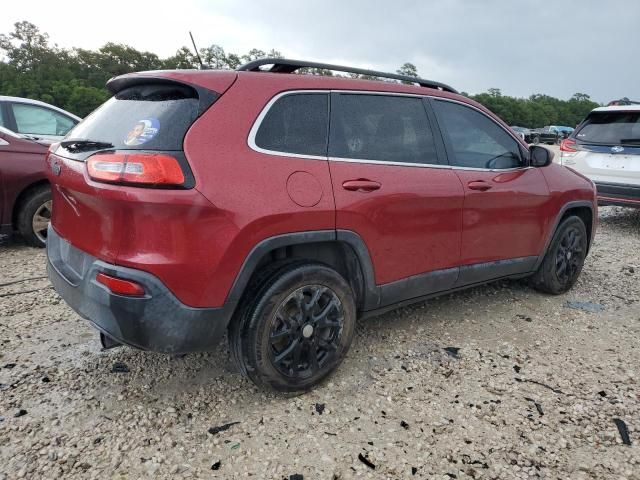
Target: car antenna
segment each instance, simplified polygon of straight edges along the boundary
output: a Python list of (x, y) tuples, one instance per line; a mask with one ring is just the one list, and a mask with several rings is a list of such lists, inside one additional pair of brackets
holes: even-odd
[(193, 46), (194, 50), (199, 62), (201, 71), (202, 70), (205, 70), (206, 68), (201, 58), (195, 43), (194, 38), (191, 31), (189, 31), (189, 33)]

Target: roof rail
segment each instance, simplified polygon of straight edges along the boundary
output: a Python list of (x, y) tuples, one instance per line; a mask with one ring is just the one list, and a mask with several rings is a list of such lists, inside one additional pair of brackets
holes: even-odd
[[(278, 58), (262, 58), (237, 67), (237, 71), (265, 71), (273, 73), (292, 73), (303, 68), (315, 68), (364, 75), (383, 78), (387, 78), (417, 84), (423, 87), (432, 88), (453, 93), (459, 93), (454, 88), (442, 83), (411, 76), (343, 66), (313, 62)], [(265, 65), (272, 65), (271, 69), (265, 70), (259, 69)]]

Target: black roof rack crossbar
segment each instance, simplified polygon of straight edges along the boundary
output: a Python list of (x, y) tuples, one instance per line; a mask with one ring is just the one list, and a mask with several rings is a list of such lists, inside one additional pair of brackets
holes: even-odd
[[(458, 93), (454, 88), (442, 83), (411, 76), (350, 67), (320, 63), (278, 58), (262, 58), (242, 65), (237, 68), (238, 71), (267, 71), (273, 73), (292, 73), (303, 68), (313, 68), (357, 74), (403, 81), (417, 84), (423, 87), (432, 88), (453, 93)], [(265, 70), (259, 69), (265, 65), (272, 65), (271, 69)]]

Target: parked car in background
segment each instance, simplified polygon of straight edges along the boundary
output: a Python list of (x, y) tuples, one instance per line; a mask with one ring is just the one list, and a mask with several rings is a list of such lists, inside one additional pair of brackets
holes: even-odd
[(567, 138), (574, 129), (571, 127), (550, 125), (552, 126), (546, 126), (542, 128), (533, 130), (531, 133), (531, 143), (536, 144), (541, 143), (550, 144), (555, 144), (559, 145), (562, 139)]
[(57, 141), (61, 139), (76, 125), (80, 122), (81, 118), (69, 112), (49, 104), (40, 101), (17, 97), (0, 96), (0, 126), (20, 134), (52, 141)]
[(45, 156), (48, 149), (48, 142), (38, 141), (24, 137), (0, 126), (0, 233), (7, 234), (17, 231), (22, 235), (28, 244), (44, 248), (47, 234), (47, 229), (51, 215), (51, 196), (50, 185), (46, 177)]
[(601, 107), (594, 109), (578, 127), (568, 139), (563, 140), (560, 147), (562, 164), (588, 177), (596, 183), (599, 205), (617, 205), (633, 207), (640, 207), (640, 105), (628, 105)]
[(571, 135), (575, 129), (575, 128), (567, 126), (555, 126), (552, 128), (554, 128), (560, 133), (563, 138), (566, 138)]
[[(261, 59), (233, 71), (161, 71), (119, 76), (106, 84), (114, 96), (77, 127), (48, 155), (48, 176), (53, 185), (54, 210), (47, 241), (49, 279), (67, 303), (100, 330), (105, 347), (120, 344), (169, 353), (213, 350), (228, 331), (230, 350), (239, 370), (259, 385), (285, 392), (307, 391), (328, 376), (343, 360), (355, 335), (356, 319), (496, 279), (529, 277), (536, 289), (553, 294), (565, 293), (577, 282), (597, 225), (595, 189), (588, 179), (552, 162), (552, 152), (540, 146), (528, 147), (507, 125), (481, 105), (441, 83), (408, 76), (284, 59)], [(416, 85), (293, 73), (307, 67), (396, 79)]]
[(533, 143), (532, 138), (532, 130), (524, 127), (516, 126), (511, 126), (510, 128), (520, 136), (525, 142), (529, 144)]

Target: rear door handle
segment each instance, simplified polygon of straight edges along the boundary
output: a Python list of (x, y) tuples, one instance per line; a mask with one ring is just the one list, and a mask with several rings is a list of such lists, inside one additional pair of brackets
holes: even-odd
[(482, 191), (486, 191), (492, 188), (492, 186), (487, 182), (480, 180), (478, 181), (472, 181), (467, 184), (467, 187), (472, 190)]
[(355, 180), (349, 180), (342, 183), (342, 185), (345, 190), (354, 191), (371, 192), (380, 189), (381, 185), (379, 182), (372, 181), (367, 179), (359, 179)]

